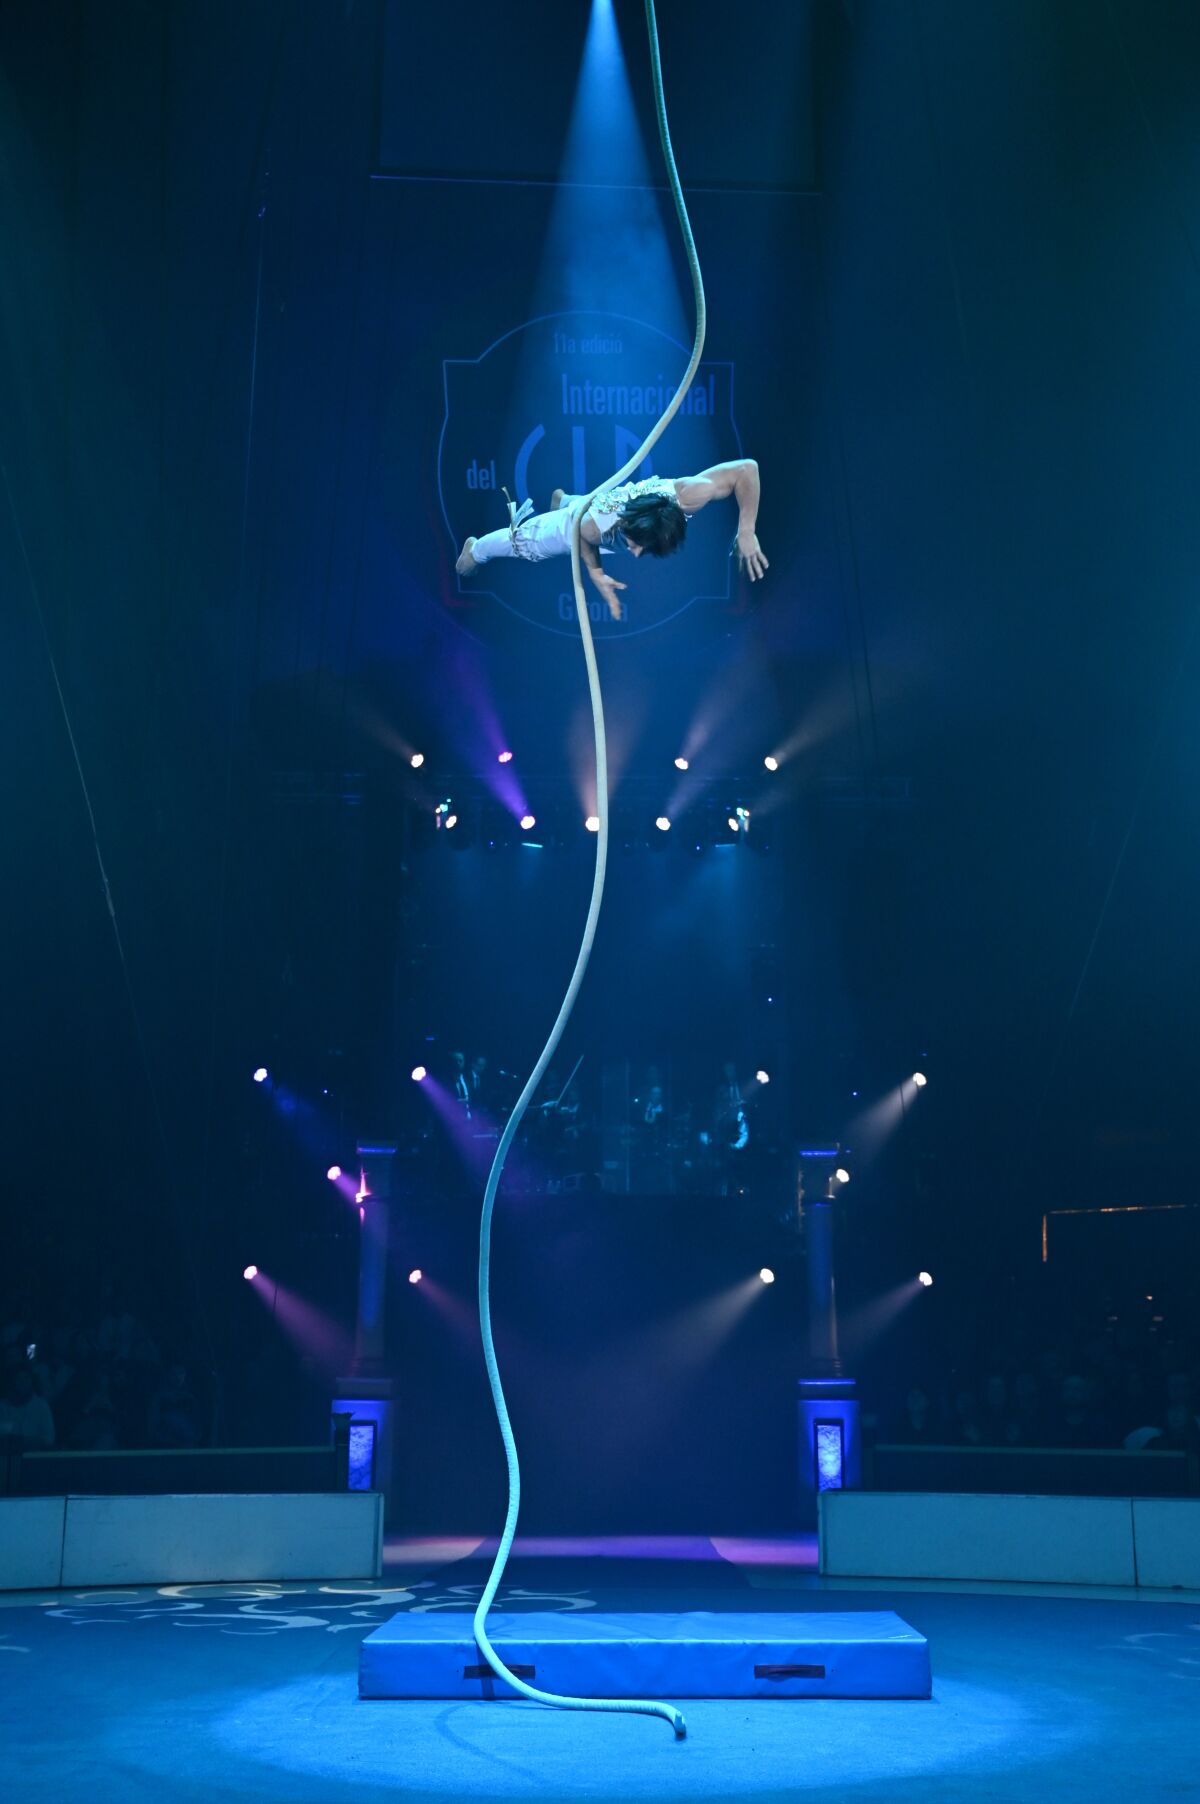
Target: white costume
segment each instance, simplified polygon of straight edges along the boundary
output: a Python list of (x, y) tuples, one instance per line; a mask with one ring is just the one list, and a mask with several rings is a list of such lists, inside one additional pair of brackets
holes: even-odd
[[(529, 517), (509, 528), (492, 532), (476, 539), (470, 554), (478, 565), (495, 558), (516, 557), (535, 562), (571, 552), (571, 506), (580, 497), (565, 494), (555, 511)], [(671, 479), (651, 478), (619, 485), (593, 503), (586, 514), (600, 531), (602, 548), (611, 548), (619, 542), (619, 512), (629, 500), (646, 495), (660, 495), (676, 500), (676, 485)]]

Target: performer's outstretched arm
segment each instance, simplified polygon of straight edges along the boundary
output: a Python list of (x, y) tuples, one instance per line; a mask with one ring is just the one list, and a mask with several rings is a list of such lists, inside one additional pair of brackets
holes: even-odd
[(586, 535), (588, 523), (585, 521), (580, 540), (581, 558), (584, 566), (594, 585), (605, 600), (612, 618), (619, 621), (623, 614), (623, 606), (615, 591), (626, 589), (627, 585), (610, 576), (603, 569), (598, 548)]
[(754, 459), (739, 459), (713, 466), (696, 476), (676, 480), (676, 492), (679, 503), (686, 513), (693, 514), (713, 500), (734, 496), (739, 505), (739, 519), (736, 543), (740, 563), (754, 581), (763, 576), (769, 565), (757, 537), (756, 526), (760, 495), (759, 467)]

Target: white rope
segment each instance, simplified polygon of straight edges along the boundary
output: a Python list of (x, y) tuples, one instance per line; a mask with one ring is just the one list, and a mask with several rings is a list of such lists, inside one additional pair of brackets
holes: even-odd
[(479, 1264), (479, 1310), (485, 1362), (507, 1462), (509, 1506), (497, 1553), (474, 1617), (474, 1635), (481, 1653), (495, 1674), (522, 1695), (534, 1701), (562, 1708), (657, 1715), (669, 1722), (680, 1739), (687, 1733), (683, 1715), (668, 1704), (643, 1700), (586, 1699), (544, 1692), (519, 1679), (505, 1664), (489, 1641), (485, 1623), (501, 1581), (515, 1537), (520, 1503), (519, 1461), (497, 1362), (491, 1322), (490, 1287), (491, 1228), (496, 1195), (508, 1152), (531, 1100), (539, 1086), (570, 1018), (591, 954), (603, 896), (609, 844), (609, 798), (603, 703), (581, 567), (580, 535), (583, 516), (594, 501), (630, 476), (653, 448), (676, 413), (696, 374), (704, 346), (706, 315), (702, 277), (669, 136), (653, 0), (645, 1), (659, 135), (692, 278), (696, 319), (694, 343), (688, 367), (666, 409), (641, 446), (615, 474), (572, 504), (572, 577), (587, 674), (594, 729), (598, 828), (593, 885), (580, 948), (567, 990), (548, 1039), (503, 1131), (488, 1177), (482, 1209)]

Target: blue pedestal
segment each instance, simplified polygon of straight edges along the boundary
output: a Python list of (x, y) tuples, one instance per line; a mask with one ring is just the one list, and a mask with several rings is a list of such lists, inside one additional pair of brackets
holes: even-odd
[[(862, 1698), (929, 1698), (932, 1690), (927, 1640), (891, 1612), (617, 1614), (590, 1612), (496, 1613), (489, 1617), (489, 1635), (500, 1656), (527, 1682), (549, 1691), (594, 1698), (651, 1697)], [(476, 1698), (514, 1696), (513, 1689), (494, 1677), (476, 1647), (470, 1613), (401, 1611), (365, 1639), (360, 1650), (359, 1693), (362, 1698)]]

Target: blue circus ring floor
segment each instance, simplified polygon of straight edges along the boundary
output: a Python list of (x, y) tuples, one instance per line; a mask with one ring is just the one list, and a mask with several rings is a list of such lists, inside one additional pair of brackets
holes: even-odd
[(869, 1586), (819, 1580), (811, 1542), (684, 1538), (521, 1542), (499, 1600), (505, 1610), (894, 1609), (930, 1639), (934, 1692), (931, 1702), (691, 1700), (688, 1741), (680, 1743), (655, 1719), (553, 1712), (528, 1703), (360, 1702), (355, 1685), (360, 1639), (400, 1609), (469, 1609), (482, 1584), (492, 1543), (473, 1540), (391, 1542), (382, 1584), (184, 1586), (0, 1596), (0, 1794), (7, 1800), (263, 1800), (416, 1800), (836, 1799), (1087, 1800), (1200, 1797), (1200, 1597), (1024, 1587)]

